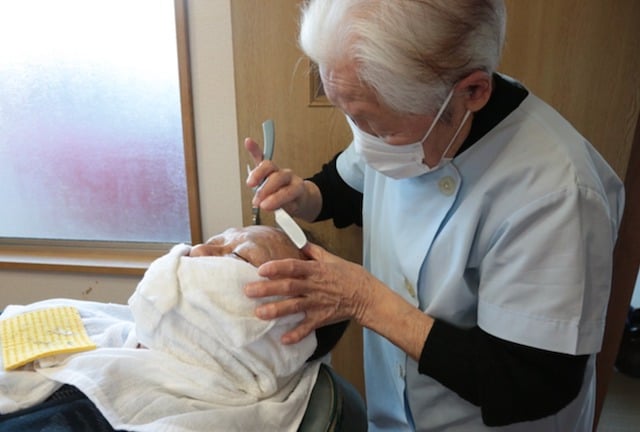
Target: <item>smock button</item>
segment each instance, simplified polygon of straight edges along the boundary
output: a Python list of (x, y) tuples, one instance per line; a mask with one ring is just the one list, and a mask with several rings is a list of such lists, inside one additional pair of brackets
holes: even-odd
[(407, 278), (405, 276), (404, 281), (404, 283), (406, 291), (410, 294), (411, 297), (415, 299), (416, 297), (416, 292), (413, 286)]
[(443, 195), (450, 196), (455, 192), (456, 185), (456, 181), (450, 176), (445, 176), (439, 180), (438, 185), (440, 191)]
[(404, 367), (400, 364), (397, 365), (398, 369), (398, 374), (400, 378), (404, 379), (405, 377), (405, 371)]

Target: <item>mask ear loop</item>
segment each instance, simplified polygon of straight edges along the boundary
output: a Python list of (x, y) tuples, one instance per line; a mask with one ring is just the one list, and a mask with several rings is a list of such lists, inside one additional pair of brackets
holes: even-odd
[(452, 138), (446, 148), (442, 155), (441, 159), (445, 157), (450, 148), (459, 134), (464, 125), (469, 117), (472, 111), (468, 110), (467, 110), (461, 122)]
[(440, 119), (449, 103), (454, 93), (454, 89), (452, 88), (442, 105), (438, 111), (431, 125), (421, 141), (419, 142), (424, 143)]

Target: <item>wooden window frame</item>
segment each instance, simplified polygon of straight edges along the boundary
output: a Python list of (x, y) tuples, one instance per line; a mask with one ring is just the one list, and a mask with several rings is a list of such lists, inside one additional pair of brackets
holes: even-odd
[[(156, 243), (130, 243), (81, 241), (21, 240), (3, 239), (0, 244), (0, 270), (31, 270), (98, 273), (120, 275), (142, 275), (152, 261), (166, 252), (170, 244)], [(174, 0), (176, 27), (176, 38), (178, 58), (184, 152), (190, 224), (191, 244), (202, 243), (202, 230), (196, 157), (194, 118), (189, 50), (187, 0)]]

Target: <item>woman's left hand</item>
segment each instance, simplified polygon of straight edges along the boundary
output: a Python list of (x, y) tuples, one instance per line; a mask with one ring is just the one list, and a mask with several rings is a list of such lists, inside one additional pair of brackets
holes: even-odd
[(295, 329), (283, 335), (282, 342), (286, 344), (293, 344), (298, 342), (317, 328), (329, 324), (348, 319), (361, 323), (372, 296), (373, 289), (382, 284), (361, 266), (331, 254), (319, 246), (307, 242), (303, 250), (312, 260), (285, 259), (267, 262), (259, 267), (259, 274), (269, 280), (246, 284), (245, 290), (246, 296), (253, 297), (284, 296), (285, 299), (262, 305), (256, 309), (256, 314), (259, 318), (267, 320), (301, 312), (305, 313), (306, 317)]

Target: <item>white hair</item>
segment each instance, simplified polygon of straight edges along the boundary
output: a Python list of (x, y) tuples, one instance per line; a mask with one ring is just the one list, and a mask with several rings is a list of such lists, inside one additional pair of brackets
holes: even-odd
[(480, 70), (492, 74), (499, 63), (505, 35), (506, 13), (503, 0), (308, 0), (303, 6), (299, 42), (302, 49), (309, 58), (320, 66), (329, 69), (344, 61), (354, 62), (360, 80), (375, 91), (382, 103), (399, 113), (427, 114), (436, 111), (453, 85), (473, 71)]

